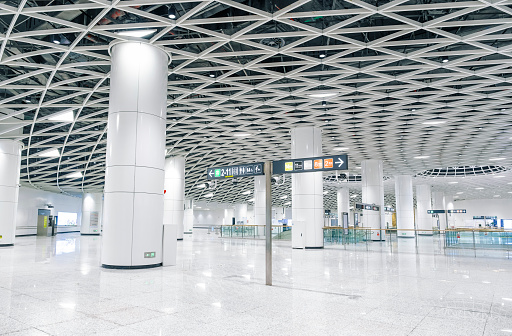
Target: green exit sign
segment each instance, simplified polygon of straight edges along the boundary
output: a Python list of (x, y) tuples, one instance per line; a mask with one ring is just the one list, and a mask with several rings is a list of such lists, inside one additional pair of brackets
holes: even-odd
[(155, 258), (155, 254), (156, 256), (155, 252), (144, 252), (144, 258)]

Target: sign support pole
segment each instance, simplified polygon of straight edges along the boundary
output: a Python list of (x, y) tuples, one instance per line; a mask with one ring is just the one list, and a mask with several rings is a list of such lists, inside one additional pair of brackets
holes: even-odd
[(271, 188), (272, 166), (272, 161), (268, 161), (264, 163), (265, 183), (266, 186), (265, 191), (265, 230), (266, 252), (265, 254), (266, 258), (266, 285), (272, 286), (272, 197)]

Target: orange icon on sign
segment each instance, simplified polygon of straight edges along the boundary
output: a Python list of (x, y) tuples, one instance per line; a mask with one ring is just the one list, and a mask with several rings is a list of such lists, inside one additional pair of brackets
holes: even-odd
[(322, 159), (318, 159), (320, 160), (314, 160), (314, 169), (322, 169), (323, 165), (322, 167)]
[(324, 168), (333, 168), (333, 159), (331, 158), (327, 159), (324, 159)]

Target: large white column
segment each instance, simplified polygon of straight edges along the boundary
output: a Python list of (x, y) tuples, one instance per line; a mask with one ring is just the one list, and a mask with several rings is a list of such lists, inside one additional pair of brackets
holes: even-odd
[[(442, 192), (437, 191), (432, 193), (433, 203), (433, 210), (446, 210), (445, 201), (445, 197), (443, 192)], [(446, 228), (446, 215), (444, 214), (438, 214), (439, 218), (439, 225), (440, 230), (445, 230)]]
[(363, 210), (363, 216), (364, 226), (367, 227), (372, 228), (371, 237), (372, 240), (384, 240), (385, 238), (384, 231), (378, 229), (383, 229), (385, 225), (384, 200), (383, 173), (383, 164), (381, 160), (366, 160), (361, 162), (362, 182), (362, 203), (380, 205), (380, 211), (367, 210)]
[(0, 246), (9, 246), (14, 245), (16, 224), (17, 207), (18, 203), (19, 186), (21, 159), (21, 151), (23, 146), (21, 142), (8, 139), (0, 139), (0, 212), (1, 216), (0, 225)]
[(257, 235), (261, 236), (264, 235), (265, 229), (264, 227), (266, 222), (265, 206), (265, 202), (266, 196), (265, 198), (266, 183), (265, 176), (255, 176), (254, 179), (254, 225), (259, 225), (257, 228)]
[(183, 240), (184, 226), (184, 212), (185, 190), (185, 158), (180, 156), (176, 156), (174, 157), (170, 157), (165, 160), (165, 177), (164, 188), (165, 192), (164, 197), (164, 216), (163, 225), (172, 225), (176, 226), (177, 232), (177, 240)]
[(80, 231), (82, 235), (99, 235), (101, 231), (103, 208), (103, 193), (84, 193), (82, 201), (82, 213), (81, 226)]
[(410, 238), (415, 236), (415, 231), (404, 231), (414, 229), (414, 214), (413, 197), (412, 176), (408, 175), (399, 175), (395, 177), (395, 192), (396, 206), (397, 228), (398, 230), (397, 237)]
[[(322, 172), (308, 172), (310, 173), (292, 174), (292, 211), (293, 215), (292, 244), (292, 248), (323, 248), (323, 183)], [(313, 157), (322, 155), (322, 146), (321, 129), (313, 127), (292, 128), (291, 135), (291, 158), (302, 158)]]
[(185, 200), (184, 221), (184, 234), (192, 234), (193, 232), (193, 200), (191, 199), (187, 199), (189, 200)]
[[(417, 204), (416, 219), (417, 224), (418, 234), (423, 235), (433, 235), (432, 228), (432, 215), (427, 213), (428, 210), (432, 210), (431, 199), (431, 189), (430, 185), (416, 185), (416, 200)], [(422, 230), (430, 230), (428, 231), (420, 231)]]
[(235, 216), (236, 224), (239, 224), (241, 221), (243, 225), (247, 225), (247, 204), (235, 204)]
[[(453, 195), (445, 195), (445, 209), (448, 210), (453, 210), (454, 208), (454, 199)], [(447, 212), (447, 217), (446, 215), (448, 221), (447, 224), (447, 228), (451, 228), (455, 227), (455, 219), (454, 214), (448, 214)]]
[(142, 42), (123, 42), (114, 45), (111, 50), (110, 92), (106, 160), (105, 194), (104, 199), (104, 220), (101, 257), (101, 262), (104, 267), (136, 268), (158, 266), (162, 265), (162, 245), (164, 194), (164, 172), (166, 127), (168, 56), (162, 49)]
[(338, 222), (338, 226), (342, 226), (343, 224), (343, 217), (342, 215), (345, 211), (348, 215), (349, 221), (349, 227), (350, 225), (350, 205), (349, 188), (345, 187), (346, 188), (339, 188), (337, 191), (337, 204)]

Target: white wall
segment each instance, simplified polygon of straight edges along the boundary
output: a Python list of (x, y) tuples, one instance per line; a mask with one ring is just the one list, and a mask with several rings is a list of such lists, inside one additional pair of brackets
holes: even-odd
[(200, 210), (194, 208), (194, 219), (193, 226), (196, 227), (201, 227), (201, 226), (205, 227), (215, 225), (215, 226), (223, 224), (224, 216), (224, 209)]
[(483, 199), (479, 200), (472, 200), (454, 201), (454, 209), (467, 209), (467, 214), (452, 214), (452, 219), (453, 217), (455, 227), (465, 227), (465, 220), (472, 220), (474, 216), (498, 216), (498, 225), (501, 225), (501, 219), (512, 219), (512, 199)]
[(53, 209), (49, 209), (52, 215), (57, 215), (59, 211), (64, 212), (74, 212), (78, 214), (78, 227), (59, 227), (57, 232), (80, 231), (82, 198), (64, 195), (21, 186), (20, 186), (16, 226), (16, 235), (36, 234), (37, 230), (37, 209), (46, 209), (45, 204), (51, 203), (54, 207)]

